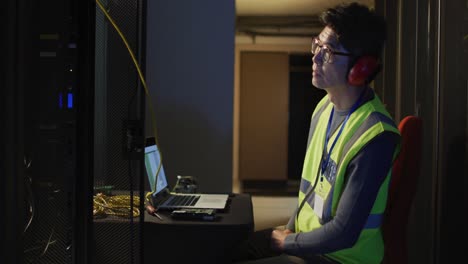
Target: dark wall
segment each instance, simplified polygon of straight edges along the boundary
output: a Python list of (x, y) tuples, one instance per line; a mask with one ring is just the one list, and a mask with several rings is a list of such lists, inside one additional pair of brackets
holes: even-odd
[(385, 51), (385, 62), (383, 74), (377, 81), (376, 89), (397, 121), (408, 115), (417, 115), (423, 119), (423, 151), (421, 173), (418, 187), (409, 221), (408, 236), (410, 263), (448, 263), (464, 257), (467, 247), (467, 243), (453, 243), (459, 237), (463, 239), (468, 236), (468, 229), (465, 224), (467, 220), (468, 202), (466, 189), (468, 185), (467, 176), (468, 117), (467, 113), (468, 97), (468, 81), (466, 73), (468, 58), (468, 21), (466, 1), (444, 1), (434, 0), (398, 1), (376, 0), (376, 9), (386, 17), (388, 24), (388, 39)]
[(153, 136), (150, 103), (154, 106), (155, 119), (159, 141), (166, 173), (169, 179), (169, 183), (173, 186), (177, 175), (192, 175), (199, 179), (199, 190), (209, 192), (230, 192), (232, 188), (232, 147), (233, 115), (233, 94), (235, 10), (234, 1), (211, 1), (148, 1), (147, 18), (147, 63), (146, 78), (151, 92), (151, 102), (146, 101), (147, 109), (146, 136)]

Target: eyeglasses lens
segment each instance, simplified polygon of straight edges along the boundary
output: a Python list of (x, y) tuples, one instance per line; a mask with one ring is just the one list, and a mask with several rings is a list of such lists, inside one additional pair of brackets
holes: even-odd
[(331, 58), (331, 52), (327, 47), (323, 47), (319, 45), (318, 41), (315, 38), (312, 42), (311, 49), (312, 54), (316, 55), (320, 53), (323, 49), (322, 58), (323, 62), (329, 62), (329, 61)]

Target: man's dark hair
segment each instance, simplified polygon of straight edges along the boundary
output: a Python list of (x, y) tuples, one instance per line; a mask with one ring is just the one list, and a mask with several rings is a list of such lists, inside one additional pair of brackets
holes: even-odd
[(329, 26), (338, 36), (338, 40), (343, 47), (356, 56), (369, 55), (380, 58), (385, 40), (386, 40), (386, 23), (383, 17), (378, 15), (366, 6), (356, 3), (349, 4), (342, 4), (330, 9), (326, 10), (320, 17), (325, 26)]

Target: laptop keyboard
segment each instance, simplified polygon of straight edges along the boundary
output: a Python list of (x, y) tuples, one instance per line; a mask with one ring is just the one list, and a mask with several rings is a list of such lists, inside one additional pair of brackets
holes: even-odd
[(192, 206), (200, 199), (200, 195), (174, 195), (172, 199), (168, 203), (167, 205), (170, 206)]

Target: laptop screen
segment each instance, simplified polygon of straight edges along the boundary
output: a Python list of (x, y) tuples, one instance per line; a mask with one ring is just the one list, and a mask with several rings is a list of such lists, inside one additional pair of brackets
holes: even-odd
[(159, 152), (156, 145), (152, 145), (145, 147), (145, 166), (150, 185), (151, 187), (151, 191), (154, 192), (154, 195), (158, 193), (167, 187), (167, 181), (162, 164), (160, 169), (158, 179), (157, 188), (155, 191), (155, 182), (156, 174), (159, 164), (161, 161), (160, 157)]

